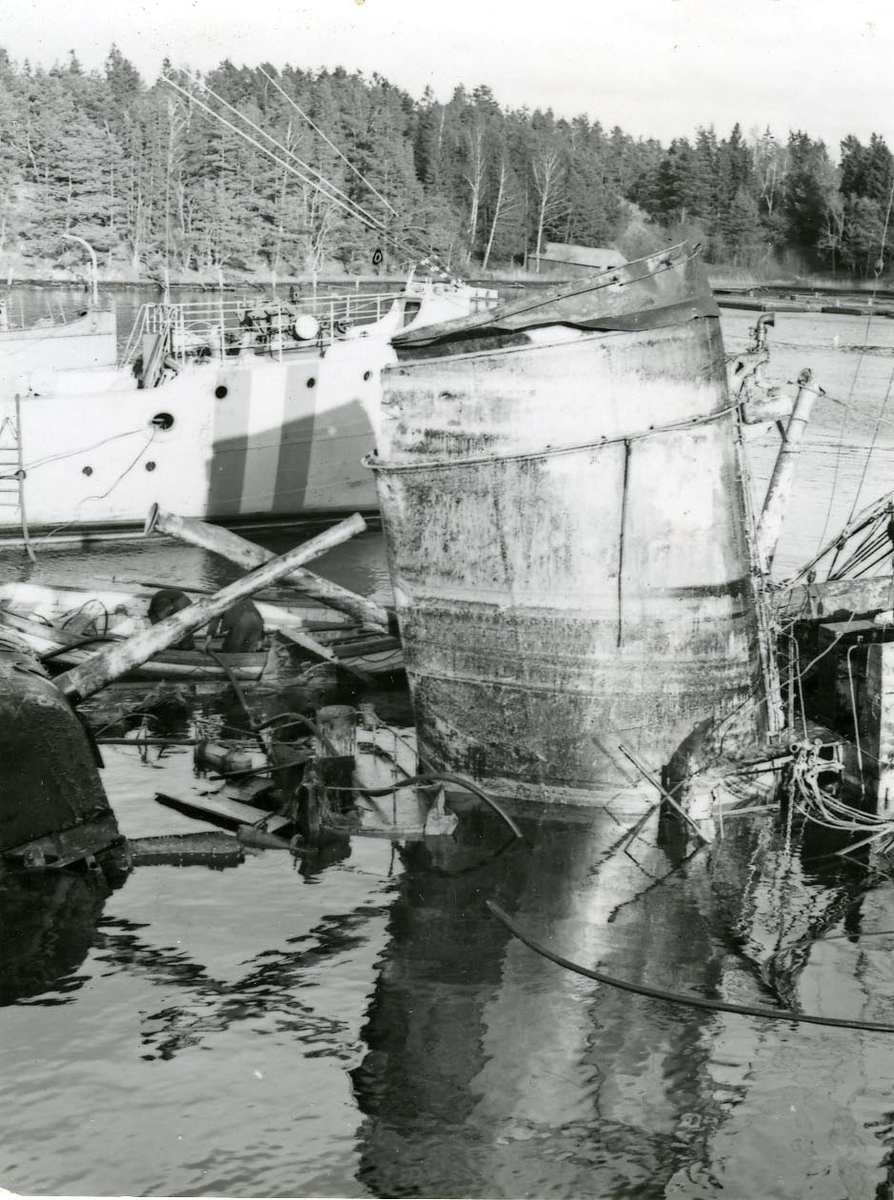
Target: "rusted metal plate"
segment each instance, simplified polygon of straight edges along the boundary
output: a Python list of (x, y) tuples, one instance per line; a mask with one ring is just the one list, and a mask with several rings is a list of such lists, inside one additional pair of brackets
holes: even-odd
[(117, 826), (103, 789), (89, 737), (69, 704), (26, 649), (15, 650), (9, 632), (0, 644), (0, 841), (0, 853), (19, 856), (29, 844), (40, 842), (40, 860), (50, 865), (60, 865), (100, 851), (119, 839)]

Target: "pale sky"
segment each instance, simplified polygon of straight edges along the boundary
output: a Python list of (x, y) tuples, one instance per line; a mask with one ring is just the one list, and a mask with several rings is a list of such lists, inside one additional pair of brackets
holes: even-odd
[(852, 132), (865, 142), (876, 131), (894, 148), (894, 5), (888, 0), (433, 0), (97, 0), (87, 5), (63, 0), (0, 0), (0, 42), (15, 60), (50, 66), (73, 48), (86, 68), (100, 67), (113, 41), (148, 81), (154, 81), (166, 54), (176, 65), (208, 70), (227, 56), (238, 65), (288, 64), (306, 69), (341, 66), (368, 74), (377, 71), (418, 99), (428, 84), (445, 101), (457, 84), (488, 84), (503, 107), (551, 107), (558, 116), (586, 115), (637, 136), (654, 136), (666, 144), (673, 136), (691, 136), (698, 125), (711, 125), (724, 137), (737, 119), (746, 132), (769, 125), (779, 138), (798, 128), (824, 140), (835, 157), (841, 137)]

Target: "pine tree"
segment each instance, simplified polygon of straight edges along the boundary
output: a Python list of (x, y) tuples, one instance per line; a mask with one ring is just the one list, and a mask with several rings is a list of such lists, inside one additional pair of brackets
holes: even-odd
[(6, 51), (0, 48), (0, 257), (10, 248), (17, 248), (25, 222), (25, 190), (24, 185), (26, 162), (23, 138), (22, 105), (19, 84)]
[(114, 121), (126, 113), (143, 92), (144, 84), (136, 68), (126, 59), (114, 42), (104, 63), (104, 75), (111, 103), (108, 113), (109, 121)]
[(684, 138), (673, 140), (656, 173), (651, 199), (651, 214), (666, 225), (686, 223), (702, 215), (699, 211), (701, 197), (698, 189), (695, 156), (688, 140)]
[(784, 205), (788, 228), (788, 239), (791, 244), (806, 249), (818, 248), (824, 232), (828, 207), (837, 189), (837, 179), (823, 143), (812, 139), (801, 130), (790, 133), (788, 145), (789, 167), (784, 186)]
[(605, 160), (605, 140), (598, 124), (591, 127), (586, 117), (579, 116), (570, 124), (567, 175), (564, 189), (566, 200), (564, 241), (598, 248), (614, 239), (620, 214), (619, 198), (616, 190), (608, 176)]
[(26, 177), (31, 186), (27, 226), (22, 233), (33, 253), (56, 258), (66, 249), (61, 234), (73, 233), (88, 240), (98, 252), (111, 253), (119, 241), (115, 222), (121, 204), (115, 192), (114, 178), (121, 161), (121, 148), (110, 133), (92, 123), (77, 108), (63, 75), (37, 73), (33, 79), (23, 117), (22, 133), (26, 150)]
[(761, 250), (763, 245), (763, 237), (757, 201), (749, 189), (743, 185), (738, 190), (731, 203), (720, 218), (719, 228), (724, 256), (735, 265), (745, 265), (751, 262), (755, 254)]
[(718, 179), (719, 187), (718, 202), (721, 210), (730, 204), (741, 188), (750, 186), (752, 179), (752, 155), (743, 136), (741, 128), (737, 121), (728, 139), (721, 140), (718, 146)]

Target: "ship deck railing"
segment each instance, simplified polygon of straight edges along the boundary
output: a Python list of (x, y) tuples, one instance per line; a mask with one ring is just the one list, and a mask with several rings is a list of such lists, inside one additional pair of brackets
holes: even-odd
[(224, 357), (246, 351), (281, 356), (283, 351), (302, 347), (321, 349), (357, 326), (371, 325), (381, 320), (401, 297), (414, 301), (405, 291), (372, 294), (349, 294), (330, 297), (311, 297), (294, 301), (226, 297), (222, 295), (194, 301), (169, 303), (150, 303), (142, 305), (123, 352), (121, 366), (131, 368), (144, 355), (148, 336), (155, 342), (163, 341), (165, 355), (179, 361), (187, 358)]

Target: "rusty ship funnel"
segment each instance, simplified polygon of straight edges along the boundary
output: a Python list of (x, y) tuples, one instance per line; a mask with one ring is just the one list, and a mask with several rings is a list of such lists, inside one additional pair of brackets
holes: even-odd
[(755, 742), (765, 736), (773, 707), (768, 641), (760, 610), (761, 563), (747, 496), (736, 402), (729, 395), (718, 311), (694, 246), (682, 245), (468, 319), (400, 334), (393, 341), (399, 363), (385, 371), (382, 405), (372, 416), (379, 450), (367, 462), (375, 472), (421, 752), (431, 767), (467, 773), (500, 794), (551, 802), (599, 804), (633, 781), (626, 749), (656, 772), (696, 725), (724, 723), (724, 734)]

